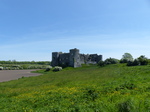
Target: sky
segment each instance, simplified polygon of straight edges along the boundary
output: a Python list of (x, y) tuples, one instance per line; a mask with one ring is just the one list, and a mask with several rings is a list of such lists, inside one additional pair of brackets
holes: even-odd
[(0, 0), (0, 60), (33, 61), (51, 61), (51, 56), (52, 52), (69, 52), (69, 49), (78, 48), (80, 51), (80, 53), (87, 54), (95, 54), (95, 53), (103, 55), (103, 59), (114, 58), (121, 59), (124, 53), (129, 53), (135, 58), (144, 55), (150, 59), (150, 0)]

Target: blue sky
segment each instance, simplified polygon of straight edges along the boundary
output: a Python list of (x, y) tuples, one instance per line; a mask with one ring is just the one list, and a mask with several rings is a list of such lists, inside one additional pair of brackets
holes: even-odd
[(76, 48), (80, 49), (80, 53), (89, 54), (97, 53), (102, 54), (104, 59), (111, 57), (114, 58), (121, 59), (122, 55), (127, 52), (132, 54), (135, 59), (141, 55), (145, 55), (146, 57), (150, 58), (150, 20), (150, 0), (0, 0), (0, 52), (1, 50), (0, 60), (7, 60), (28, 61), (51, 61), (51, 53), (55, 51), (69, 52), (69, 49)]

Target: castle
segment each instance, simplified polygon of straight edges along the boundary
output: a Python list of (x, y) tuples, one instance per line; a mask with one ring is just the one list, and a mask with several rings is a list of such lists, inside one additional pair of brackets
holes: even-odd
[(53, 66), (57, 66), (68, 67), (68, 66), (76, 68), (77, 67), (81, 67), (81, 64), (97, 64), (101, 59), (102, 61), (102, 55), (93, 54), (89, 54), (85, 55), (86, 54), (80, 54), (78, 49), (74, 48), (75, 49), (70, 49), (70, 52), (68, 53), (56, 52), (52, 52), (52, 60), (51, 65)]

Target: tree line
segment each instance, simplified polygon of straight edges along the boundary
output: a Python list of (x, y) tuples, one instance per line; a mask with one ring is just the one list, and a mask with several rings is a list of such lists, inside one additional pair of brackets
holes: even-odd
[(50, 65), (50, 61), (18, 61), (14, 60), (10, 60), (8, 61), (0, 61), (0, 64), (33, 64), (46, 65)]
[(142, 55), (135, 59), (133, 59), (133, 56), (129, 53), (124, 53), (124, 54), (120, 60), (113, 58), (107, 58), (107, 59), (103, 61), (99, 61), (98, 65), (101, 66), (109, 65), (110, 64), (125, 63), (126, 63), (127, 66), (133, 66), (144, 65), (148, 65), (150, 63), (150, 59), (149, 59), (143, 55)]

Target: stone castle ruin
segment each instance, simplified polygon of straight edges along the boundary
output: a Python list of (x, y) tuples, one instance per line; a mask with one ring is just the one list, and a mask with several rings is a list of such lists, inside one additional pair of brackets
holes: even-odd
[(102, 61), (102, 55), (93, 54), (89, 54), (85, 55), (86, 54), (80, 54), (78, 49), (74, 48), (76, 49), (70, 49), (70, 52), (68, 53), (56, 52), (52, 52), (52, 60), (51, 64), (52, 66), (56, 66), (69, 67), (67, 66), (72, 67), (76, 67), (74, 68), (78, 67), (81, 67), (81, 64), (97, 64), (101, 59)]

